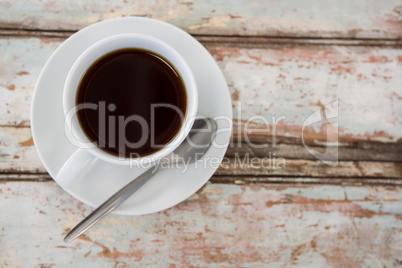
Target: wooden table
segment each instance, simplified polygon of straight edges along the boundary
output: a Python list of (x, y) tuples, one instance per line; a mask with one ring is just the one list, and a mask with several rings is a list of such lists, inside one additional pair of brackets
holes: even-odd
[[(402, 264), (402, 2), (395, 0), (282, 1), (270, 0), (246, 1), (189, 0), (139, 1), (114, 0), (105, 2), (89, 0), (71, 1), (35, 0), (0, 0), (0, 267), (141, 267), (145, 265), (167, 267), (274, 267), (287, 266), (328, 267), (396, 267)], [(110, 215), (71, 244), (63, 244), (62, 237), (78, 222), (92, 210), (63, 191), (46, 172), (35, 151), (30, 130), (30, 104), (35, 83), (44, 64), (52, 53), (68, 36), (91, 23), (121, 16), (141, 16), (159, 19), (180, 27), (198, 39), (216, 59), (228, 82), (233, 102), (234, 124), (233, 142), (226, 154), (227, 160), (206, 185), (189, 199), (166, 211), (140, 217)], [(303, 142), (313, 150), (325, 152), (327, 132), (334, 133), (335, 127), (325, 129), (325, 120), (305, 128), (302, 141), (302, 125), (316, 111), (328, 112), (325, 105), (338, 101), (338, 140), (337, 144), (339, 161), (335, 167), (318, 160), (305, 149)], [(236, 165), (236, 156), (262, 159), (270, 153), (285, 160), (285, 167), (277, 169), (274, 165), (256, 168), (250, 164)], [(256, 115), (268, 118), (268, 122), (254, 120), (251, 125), (245, 122)], [(252, 143), (267, 146), (253, 149), (244, 139), (245, 135)], [(282, 114), (287, 118), (278, 121), (274, 132), (272, 116), (278, 119)]]

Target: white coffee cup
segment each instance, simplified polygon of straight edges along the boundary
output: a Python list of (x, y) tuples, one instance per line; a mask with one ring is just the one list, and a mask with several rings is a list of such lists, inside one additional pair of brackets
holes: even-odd
[[(177, 51), (167, 44), (153, 37), (141, 34), (119, 34), (101, 40), (91, 46), (80, 55), (71, 68), (66, 79), (63, 96), (63, 107), (65, 115), (65, 134), (70, 142), (79, 148), (64, 164), (57, 175), (56, 181), (64, 188), (68, 188), (80, 179), (84, 177), (87, 172), (92, 169), (98, 161), (104, 161), (112, 164), (129, 166), (141, 163), (150, 162), (154, 162), (174, 151), (183, 141), (190, 131), (197, 113), (198, 103), (198, 92), (196, 82), (191, 70), (186, 62)], [(158, 151), (148, 156), (133, 158), (124, 158), (109, 154), (98, 147), (88, 139), (81, 127), (76, 116), (76, 96), (78, 87), (81, 80), (88, 68), (97, 60), (103, 56), (113, 51), (119, 50), (126, 48), (132, 48), (145, 49), (161, 56), (169, 61), (179, 73), (184, 83), (187, 95), (187, 106), (182, 126), (177, 135), (164, 147)]]

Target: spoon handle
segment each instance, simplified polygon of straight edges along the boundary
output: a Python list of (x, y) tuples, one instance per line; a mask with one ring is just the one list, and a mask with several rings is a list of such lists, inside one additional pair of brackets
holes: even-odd
[(64, 238), (64, 242), (69, 243), (82, 234), (88, 229), (109, 213), (114, 210), (147, 182), (154, 174), (154, 173), (158, 171), (153, 169), (155, 168), (151, 168), (145, 172), (122, 188), (102, 204), (89, 215), (84, 219), (69, 232)]

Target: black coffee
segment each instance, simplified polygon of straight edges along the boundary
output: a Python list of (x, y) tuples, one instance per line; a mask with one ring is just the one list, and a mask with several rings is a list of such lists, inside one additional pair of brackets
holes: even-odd
[(78, 106), (78, 119), (87, 137), (100, 148), (108, 153), (122, 157), (136, 157), (149, 155), (161, 149), (175, 137), (181, 128), (187, 108), (187, 97), (184, 84), (179, 74), (166, 59), (149, 51), (129, 48), (112, 52), (102, 57), (92, 64), (84, 75), (79, 85), (76, 100), (77, 105), (84, 104), (93, 104), (83, 109)]

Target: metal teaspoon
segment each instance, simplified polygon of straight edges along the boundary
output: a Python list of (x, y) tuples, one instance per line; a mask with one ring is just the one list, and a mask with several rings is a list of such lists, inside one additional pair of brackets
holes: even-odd
[[(195, 120), (192, 129), (186, 138), (171, 154), (167, 156), (167, 160), (171, 164), (182, 161), (189, 164), (195, 162), (203, 156), (212, 144), (213, 138), (217, 130), (217, 125), (214, 119), (207, 118)], [(129, 183), (117, 192), (86, 217), (67, 234), (64, 239), (64, 242), (68, 243), (72, 241), (82, 234), (101, 219), (115, 209), (145, 184), (155, 173), (159, 171), (159, 167), (155, 169), (151, 167), (151, 168)]]

